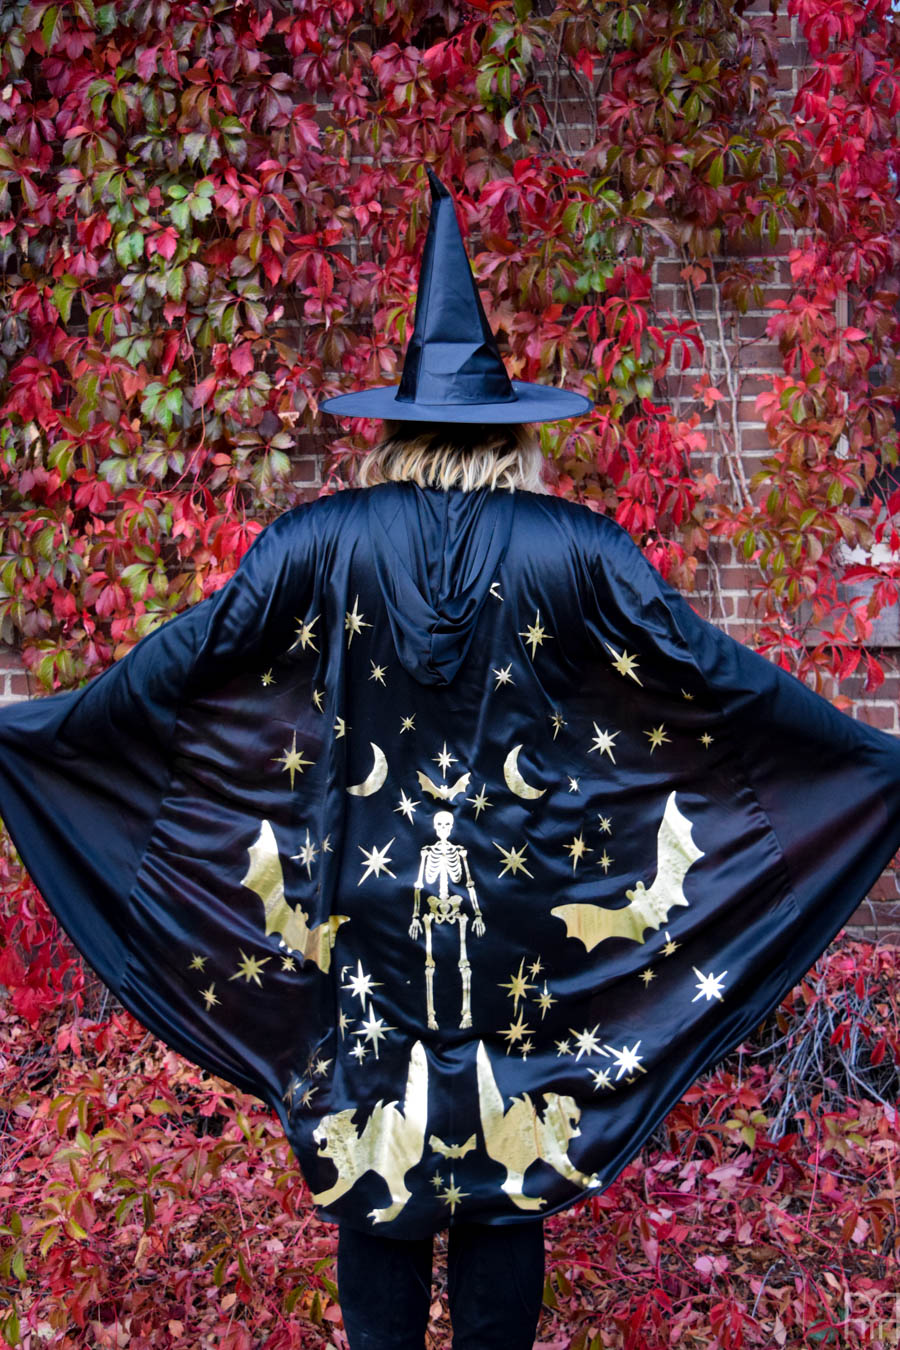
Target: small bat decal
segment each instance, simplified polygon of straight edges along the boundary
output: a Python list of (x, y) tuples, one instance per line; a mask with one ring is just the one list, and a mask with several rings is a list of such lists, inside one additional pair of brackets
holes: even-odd
[(284, 894), (283, 870), (273, 829), (268, 820), (263, 820), (256, 841), (248, 849), (250, 864), (241, 883), (255, 893), (263, 903), (266, 935), (276, 932), (280, 934), (280, 946), (299, 953), (306, 960), (312, 960), (325, 974), (329, 970), (331, 955), (337, 929), (348, 920), (348, 916), (332, 915), (323, 923), (311, 928), (301, 907), (289, 905)]
[(433, 1151), (448, 1159), (456, 1159), (461, 1158), (476, 1147), (476, 1136), (474, 1132), (464, 1143), (457, 1145), (447, 1144), (434, 1133), (429, 1137), (428, 1144)]
[(630, 903), (622, 908), (608, 908), (589, 903), (572, 903), (555, 907), (550, 913), (566, 922), (567, 936), (581, 939), (588, 952), (607, 938), (623, 937), (643, 944), (645, 929), (652, 928), (655, 932), (666, 922), (671, 908), (689, 905), (683, 890), (684, 878), (692, 864), (705, 855), (694, 843), (691, 835), (692, 823), (676, 806), (674, 790), (668, 798), (657, 836), (657, 876), (648, 890), (640, 880), (625, 894)]
[(467, 772), (459, 777), (453, 785), (442, 784), (435, 784), (423, 771), (418, 771), (417, 775), (421, 789), (432, 796), (442, 800), (452, 801), (460, 792), (464, 792), (468, 787), (471, 773)]

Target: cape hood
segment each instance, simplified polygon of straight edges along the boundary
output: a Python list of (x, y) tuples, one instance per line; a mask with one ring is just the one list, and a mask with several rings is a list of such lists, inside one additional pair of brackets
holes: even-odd
[[(411, 483), (381, 485), (368, 496), (368, 518), (375, 549), (376, 573), (388, 614), (394, 645), (401, 664), (421, 685), (447, 685), (454, 679), (468, 652), (479, 615), (507, 551), (512, 527), (513, 493), (501, 492), (471, 494), (459, 489), (423, 489)], [(491, 524), (485, 529), (485, 511)]]

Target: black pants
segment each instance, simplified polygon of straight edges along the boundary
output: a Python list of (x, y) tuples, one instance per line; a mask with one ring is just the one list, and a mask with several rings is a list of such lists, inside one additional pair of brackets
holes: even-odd
[[(453, 1330), (453, 1350), (532, 1350), (541, 1308), (544, 1278), (543, 1223), (538, 1219), (510, 1225), (453, 1224), (449, 1229), (447, 1255), (449, 1309)], [(403, 1241), (339, 1226), (337, 1272), (338, 1292), (350, 1350), (423, 1350), (431, 1300), (433, 1237)]]

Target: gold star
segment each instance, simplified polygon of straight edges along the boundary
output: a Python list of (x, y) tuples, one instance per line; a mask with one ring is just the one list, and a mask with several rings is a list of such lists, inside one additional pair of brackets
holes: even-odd
[(539, 957), (529, 966), (529, 972), (535, 979), (543, 969), (542, 963)]
[(345, 736), (348, 729), (349, 729), (343, 717), (338, 716), (335, 722), (333, 729), (335, 733), (335, 740)]
[(275, 683), (271, 668), (261, 675), (261, 682), (264, 687), (267, 687)]
[(548, 989), (546, 980), (545, 979), (543, 990), (536, 1001), (541, 1010), (542, 1020), (552, 1004), (557, 1001), (555, 997), (551, 995)]
[(330, 845), (330, 833), (323, 838), (322, 849), (323, 853), (327, 853), (333, 851)]
[(514, 682), (511, 677), (511, 663), (502, 669), (492, 668), (492, 672), (496, 678), (495, 689), (505, 684), (514, 685)]
[(610, 834), (612, 829), (611, 824), (611, 818), (609, 818), (599, 815), (599, 823), (598, 827), (601, 832), (606, 834)]
[(640, 972), (640, 978), (644, 983), (646, 988), (649, 985), (651, 981), (656, 978), (656, 973), (649, 967)]
[(361, 1065), (368, 1053), (368, 1049), (362, 1040), (360, 1041), (349, 1050), (350, 1055), (354, 1056)]
[(238, 948), (243, 960), (239, 964), (238, 969), (228, 980), (232, 980), (242, 977), (248, 982), (252, 979), (261, 987), (261, 981), (259, 977), (259, 973), (264, 965), (270, 960), (270, 956), (259, 958), (245, 954), (242, 948)]
[(509, 991), (509, 995), (514, 1001), (514, 1016), (518, 1011), (518, 1000), (527, 998), (527, 991), (535, 988), (534, 984), (529, 984), (526, 980), (523, 972), (524, 968), (524, 958), (521, 958), (518, 973), (510, 977), (510, 981), (505, 984), (498, 984), (498, 987)]
[(623, 676), (627, 676), (633, 679), (639, 686), (643, 684), (636, 674), (637, 664), (636, 657), (630, 655), (623, 649), (622, 654), (618, 653), (614, 647), (607, 642), (605, 644), (613, 657), (613, 667)]
[(198, 954), (193, 954), (193, 955), (188, 968), (192, 970), (198, 970), (202, 971), (208, 957)]
[(498, 876), (502, 877), (509, 869), (515, 877), (520, 869), (528, 876), (533, 877), (524, 864), (526, 845), (520, 850), (513, 848), (506, 850), (495, 841), (491, 841), (504, 857), (504, 865)]
[(413, 801), (401, 788), (401, 800), (397, 807), (394, 807), (395, 811), (403, 813), (410, 822), (413, 822), (415, 808), (421, 803), (418, 801)]
[(593, 850), (587, 847), (583, 839), (582, 833), (574, 837), (570, 844), (563, 845), (568, 850), (573, 863), (573, 873), (576, 871), (578, 862), (584, 854), (593, 852)]
[(605, 873), (608, 871), (614, 860), (610, 858), (605, 848), (603, 853), (598, 860), (598, 864), (602, 867)]
[(534, 1047), (533, 1042), (530, 1038), (522, 1042), (520, 1049), (520, 1054), (523, 1060), (528, 1058), (527, 1057)]
[(320, 616), (318, 614), (308, 623), (297, 618), (295, 622), (300, 625), (296, 631), (296, 639), (289, 650), (291, 651), (299, 645), (304, 652), (308, 646), (314, 651), (319, 651), (313, 640), (313, 629)]
[(495, 581), (491, 583), (490, 590), (490, 594), (495, 598), (503, 602), (503, 597), (499, 590), (499, 581)]
[(291, 972), (295, 970), (296, 966), (295, 960), (292, 955), (282, 955), (281, 970)]
[(305, 844), (301, 846), (300, 852), (296, 855), (292, 855), (291, 860), (298, 860), (307, 867), (308, 876), (311, 876), (311, 865), (317, 855), (318, 849), (310, 839), (309, 829), (307, 827)]
[[(360, 998), (361, 1005), (364, 1009), (366, 1000), (370, 995), (372, 988), (380, 986), (381, 982), (374, 981), (371, 976), (363, 971), (361, 960), (358, 958), (356, 974), (351, 976), (348, 984), (342, 984), (342, 988), (351, 990), (351, 996)], [(343, 971), (349, 967), (344, 967), (340, 975), (343, 981)]]
[(370, 660), (372, 670), (369, 678), (384, 685), (386, 683), (384, 678), (386, 671), (386, 667), (377, 664)]
[(681, 944), (671, 939), (668, 930), (665, 930), (666, 945), (662, 949), (664, 956), (669, 956), (673, 954), (675, 950), (679, 948)]
[(594, 744), (589, 747), (588, 753), (599, 750), (601, 754), (607, 754), (611, 761), (615, 764), (615, 759), (612, 752), (615, 740), (620, 733), (610, 733), (607, 731), (600, 731), (596, 722), (593, 723), (595, 736)]
[(388, 844), (381, 849), (374, 847), (370, 850), (366, 850), (363, 846), (358, 846), (365, 856), (365, 868), (358, 884), (359, 886), (371, 873), (379, 878), (383, 869), (388, 876), (396, 878), (394, 873), (385, 865), (392, 860), (388, 855), (388, 850), (394, 842), (393, 836)]
[(349, 1026), (350, 1020), (347, 1014), (342, 1010), (341, 1010), (338, 1017), (339, 1029), (342, 1040), (344, 1038), (347, 1027)]
[(531, 643), (531, 656), (533, 661), (537, 647), (543, 643), (545, 637), (551, 637), (542, 626), (540, 620), (540, 613), (537, 609), (534, 622), (523, 631), (518, 634), (526, 639), (526, 644)]
[(571, 776), (569, 776), (569, 791), (575, 793), (580, 792), (579, 779)]
[(318, 1056), (312, 1067), (313, 1071), (316, 1076), (324, 1076), (327, 1072), (328, 1068), (332, 1062), (332, 1059), (325, 1060)]
[(361, 1028), (352, 1032), (356, 1036), (362, 1036), (366, 1042), (371, 1042), (373, 1047), (375, 1060), (379, 1059), (379, 1047), (380, 1041), (386, 1038), (386, 1032), (392, 1031), (397, 1028), (390, 1026), (385, 1026), (383, 1019), (374, 1015), (373, 1008), (370, 1001), (367, 1018), (361, 1022)]
[(550, 715), (550, 719), (553, 725), (553, 738), (556, 739), (559, 730), (567, 724), (559, 711), (556, 710)]
[(215, 1005), (219, 1004), (220, 1000), (214, 992), (214, 985), (212, 982), (208, 989), (200, 991), (206, 1005), (208, 1011)]
[(440, 1189), (444, 1184), (443, 1178), (440, 1173), (436, 1173), (432, 1180), (432, 1184), (436, 1189)]
[(694, 694), (687, 692), (682, 689), (681, 691), (682, 695), (686, 700), (691, 701), (694, 699)]
[(311, 765), (315, 762), (305, 759), (302, 750), (298, 751), (296, 745), (296, 730), (293, 735), (292, 744), (290, 748), (285, 747), (282, 756), (273, 760), (273, 762), (282, 763), (284, 771), (289, 772), (291, 790), (293, 790), (295, 773), (298, 771), (302, 773), (306, 767)]
[(475, 810), (476, 820), (480, 815), (481, 811), (492, 805), (486, 795), (486, 786), (484, 783), (481, 791), (475, 797), (465, 799), (474, 805)]
[(345, 614), (345, 630), (349, 634), (347, 642), (348, 649), (351, 645), (353, 636), (361, 633), (363, 628), (372, 625), (364, 620), (362, 615), (358, 610), (358, 594), (356, 595), (352, 612), (349, 609)]
[(312, 701), (318, 712), (323, 712), (323, 705), (324, 691), (313, 689), (311, 697)]
[(439, 1196), (450, 1207), (451, 1215), (455, 1212), (456, 1206), (460, 1203), (463, 1198), (467, 1198), (469, 1193), (464, 1192), (456, 1185), (452, 1171), (450, 1177), (450, 1183)]
[(443, 778), (446, 774), (451, 765), (458, 761), (447, 751), (446, 742), (444, 740), (442, 750), (438, 756), (432, 757), (434, 762), (438, 763), (442, 773)]
[(698, 738), (698, 739), (705, 749), (708, 749), (711, 744), (713, 743), (714, 739), (709, 733), (705, 733)]
[(605, 1054), (596, 1036), (599, 1029), (599, 1023), (591, 1030), (586, 1029), (581, 1032), (577, 1032), (570, 1028), (570, 1034), (576, 1038), (577, 1050), (575, 1056), (576, 1060), (580, 1060), (582, 1054)]
[(588, 1073), (594, 1078), (594, 1089), (605, 1088), (612, 1088), (612, 1084), (609, 1077), (610, 1069), (588, 1069)]
[(557, 1050), (557, 1057), (565, 1055), (570, 1055), (573, 1053), (568, 1039), (563, 1039), (555, 1042)]
[(652, 754), (654, 750), (665, 742), (669, 742), (670, 738), (665, 731), (664, 725), (660, 724), (659, 726), (643, 733), (650, 739), (650, 753)]
[(311, 1085), (302, 1093), (300, 1100), (300, 1107), (304, 1108), (309, 1106), (313, 1097), (318, 1090), (318, 1085)]
[(401, 733), (415, 729), (415, 715), (401, 717)]
[(516, 1021), (510, 1023), (509, 1027), (505, 1030), (500, 1030), (500, 1035), (507, 1039), (508, 1043), (506, 1053), (508, 1054), (513, 1045), (518, 1041), (522, 1040), (527, 1032), (531, 1031), (531, 1027), (523, 1022), (523, 1014), (520, 1013)]

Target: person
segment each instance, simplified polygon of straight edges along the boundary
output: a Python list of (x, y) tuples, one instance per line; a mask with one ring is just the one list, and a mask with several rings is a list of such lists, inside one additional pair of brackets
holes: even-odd
[(321, 405), (333, 415), (382, 419), (386, 436), (361, 464), (359, 485), (286, 512), (259, 534), (232, 578), (217, 594), (172, 619), (83, 689), (4, 710), (0, 722), (0, 812), (31, 875), (83, 956), (141, 1023), (198, 1066), (257, 1096), (277, 1113), (321, 1216), (338, 1225), (338, 1286), (351, 1350), (421, 1350), (429, 1315), (433, 1233), (448, 1229), (448, 1284), (455, 1349), (531, 1346), (542, 1302), (544, 1218), (608, 1187), (691, 1082), (744, 1039), (816, 960), (900, 844), (900, 751), (894, 739), (839, 712), (795, 679), (699, 618), (612, 520), (543, 491), (534, 423), (589, 412), (584, 395), (509, 379), (479, 299), (448, 191), (429, 170), (432, 204), (412, 333), (399, 385), (340, 394)]

